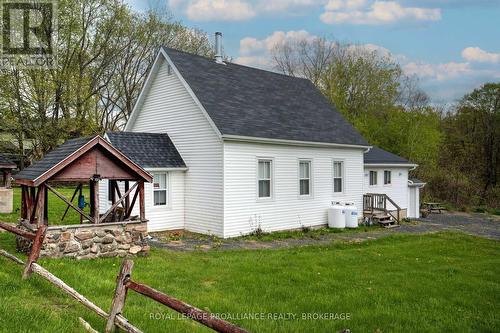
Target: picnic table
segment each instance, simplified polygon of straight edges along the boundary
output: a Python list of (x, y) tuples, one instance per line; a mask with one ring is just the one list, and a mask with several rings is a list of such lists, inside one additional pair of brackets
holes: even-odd
[(435, 202), (424, 202), (423, 201), (422, 206), (429, 214), (436, 211), (440, 213), (441, 214), (443, 210), (447, 210), (446, 209), (441, 203)]

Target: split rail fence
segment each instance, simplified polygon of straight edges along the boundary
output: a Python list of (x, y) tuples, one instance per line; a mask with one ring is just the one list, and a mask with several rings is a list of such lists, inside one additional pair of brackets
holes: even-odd
[[(132, 260), (124, 260), (117, 278), (114, 296), (110, 313), (108, 313), (103, 310), (56, 276), (35, 262), (39, 257), (45, 235), (46, 229), (46, 225), (40, 225), (36, 233), (29, 232), (5, 222), (0, 222), (0, 228), (8, 231), (16, 235), (32, 240), (32, 247), (26, 262), (0, 248), (0, 255), (5, 257), (20, 265), (24, 265), (23, 278), (25, 279), (30, 277), (32, 273), (37, 274), (95, 313), (102, 317), (107, 321), (105, 331), (107, 333), (115, 331), (116, 327), (130, 333), (142, 333), (141, 330), (133, 325), (122, 315), (128, 289), (154, 300), (212, 329), (217, 332), (226, 333), (247, 333), (249, 332), (233, 324), (219, 318), (208, 312), (195, 307), (144, 284), (132, 280), (132, 270), (134, 263)], [(95, 332), (88, 323), (79, 317), (81, 323), (87, 330)]]

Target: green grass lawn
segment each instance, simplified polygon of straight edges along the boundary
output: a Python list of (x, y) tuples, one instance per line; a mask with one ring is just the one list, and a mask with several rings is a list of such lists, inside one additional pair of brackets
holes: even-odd
[[(361, 243), (337, 243), (322, 247), (316, 246), (274, 250), (241, 250), (180, 253), (154, 249), (148, 258), (135, 258), (134, 278), (201, 308), (217, 313), (243, 314), (252, 313), (292, 313), (299, 318), (284, 320), (263, 320), (237, 319), (232, 321), (254, 332), (334, 332), (347, 327), (354, 332), (500, 332), (500, 242), (459, 234), (445, 233), (429, 235), (398, 235)], [(94, 328), (102, 331), (105, 324), (103, 320), (38, 277), (21, 281), (22, 268), (0, 256), (0, 332), (83, 332), (76, 319), (81, 316), (90, 322)], [(121, 259), (101, 259), (86, 261), (43, 259), (40, 263), (104, 309), (109, 310), (115, 285), (114, 281), (120, 265)], [(189, 319), (150, 319), (153, 314), (175, 314), (152, 301), (130, 292), (124, 311), (125, 316), (134, 324), (146, 332), (202, 332), (208, 330)], [(350, 313), (350, 320), (301, 320), (302, 313)], [(0, 233), (0, 247), (14, 253), (13, 235)]]
[[(61, 219), (67, 206), (63, 201), (51, 192), (49, 190), (48, 195), (48, 217), (49, 225), (61, 225), (80, 224), (80, 219), (79, 215), (74, 209), (70, 208), (63, 222)], [(13, 207), (13, 213), (9, 214), (0, 214), (0, 221), (16, 223), (20, 217), (21, 195), (21, 189), (15, 186), (13, 198), (14, 202)], [(58, 187), (57, 191), (64, 195), (69, 201), (74, 192), (75, 188), (65, 187)], [(84, 187), (82, 192), (87, 203), (89, 200), (89, 191), (88, 187)], [(84, 211), (89, 213), (89, 207), (85, 207)], [(73, 202), (76, 206), (78, 198), (77, 198)]]

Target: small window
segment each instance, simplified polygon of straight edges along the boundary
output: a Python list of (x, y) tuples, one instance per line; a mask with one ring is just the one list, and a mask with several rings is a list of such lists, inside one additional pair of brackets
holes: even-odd
[(376, 185), (377, 185), (377, 171), (370, 171), (369, 178), (369, 185), (373, 186)]
[(300, 196), (309, 196), (311, 193), (311, 161), (310, 161), (302, 160), (304, 161), (299, 161), (299, 192)]
[(164, 173), (153, 174), (153, 192), (154, 206), (162, 206), (167, 205), (167, 175), (168, 174)]
[(272, 194), (272, 160), (265, 159), (267, 160), (258, 160), (258, 198), (271, 198)]
[(344, 163), (341, 161), (334, 161), (333, 164), (333, 175), (334, 191), (335, 193), (339, 193), (343, 192), (343, 185), (344, 167)]
[(386, 185), (391, 184), (391, 171), (387, 170), (385, 170), (384, 173), (384, 184)]

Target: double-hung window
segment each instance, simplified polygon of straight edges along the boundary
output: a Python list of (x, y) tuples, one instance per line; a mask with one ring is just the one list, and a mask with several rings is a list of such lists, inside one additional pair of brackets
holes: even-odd
[(370, 186), (374, 186), (377, 185), (377, 171), (370, 171), (369, 174), (369, 184)]
[(155, 173), (153, 176), (153, 197), (154, 203), (153, 201), (154, 206), (163, 206), (167, 205), (167, 200), (168, 196), (167, 194), (168, 174), (166, 173)]
[(312, 191), (311, 190), (311, 161), (309, 160), (300, 160), (299, 163), (299, 192), (300, 196), (310, 196)]
[(273, 193), (272, 182), (273, 173), (273, 169), (272, 165), (273, 161), (270, 159), (258, 159), (258, 198), (271, 198)]
[(344, 162), (342, 161), (334, 161), (333, 164), (333, 183), (334, 191), (335, 193), (339, 193), (343, 192), (343, 188), (344, 168)]
[(387, 170), (385, 170), (384, 173), (384, 184), (386, 185), (391, 184), (391, 171)]

